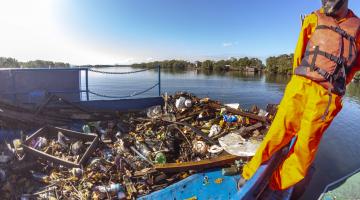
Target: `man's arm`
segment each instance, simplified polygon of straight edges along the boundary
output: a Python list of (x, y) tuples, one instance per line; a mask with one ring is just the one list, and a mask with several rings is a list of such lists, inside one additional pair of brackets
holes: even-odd
[(301, 30), (298, 40), (294, 55), (293, 70), (298, 66), (299, 66), (303, 57), (304, 53), (306, 49), (306, 46), (310, 38), (312, 33), (314, 32), (317, 25), (317, 17), (315, 14), (311, 14), (305, 17)]

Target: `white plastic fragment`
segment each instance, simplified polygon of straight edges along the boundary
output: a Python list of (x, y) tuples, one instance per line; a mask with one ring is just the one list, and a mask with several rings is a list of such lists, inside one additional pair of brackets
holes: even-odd
[(160, 105), (156, 105), (158, 106), (153, 106), (147, 109), (147, 117), (151, 118), (155, 118), (159, 117), (162, 113), (162, 109)]
[(175, 105), (177, 109), (181, 109), (185, 108), (185, 103), (186, 99), (183, 97), (179, 97), (181, 98), (176, 99)]
[(192, 101), (190, 99), (186, 99), (184, 103), (185, 107), (189, 108), (192, 107)]
[(225, 104), (225, 106), (235, 109), (239, 109), (240, 108), (240, 104), (238, 103), (232, 103), (228, 104)]
[(268, 112), (264, 111), (266, 110), (260, 109), (258, 115), (259, 116), (266, 117), (268, 114)]
[(216, 154), (222, 152), (224, 149), (221, 147), (217, 145), (213, 145), (208, 149), (208, 153), (209, 152), (213, 154)]
[(219, 134), (221, 130), (221, 127), (219, 125), (215, 124), (213, 125), (212, 125), (210, 129), (209, 134), (208, 136), (211, 137), (215, 136)]
[(237, 134), (233, 133), (229, 133), (229, 134), (223, 137), (219, 138), (219, 143), (224, 150), (229, 153), (233, 155), (242, 156), (253, 156), (255, 153), (260, 144), (260, 142), (254, 141), (249, 141), (244, 139), (244, 138)]

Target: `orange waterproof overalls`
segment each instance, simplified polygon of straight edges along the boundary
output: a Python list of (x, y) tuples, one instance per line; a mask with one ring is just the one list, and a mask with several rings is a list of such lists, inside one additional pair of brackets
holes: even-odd
[[(254, 156), (249, 163), (244, 166), (242, 174), (243, 178), (247, 180), (251, 178), (261, 164), (270, 159), (273, 154), (290, 142), (293, 137), (297, 135), (297, 140), (285, 159), (274, 173), (270, 181), (270, 188), (278, 190), (287, 189), (302, 180), (306, 175), (309, 167), (313, 161), (323, 134), (342, 107), (342, 100), (341, 96), (333, 94), (329, 103), (329, 94), (327, 89), (315, 82), (307, 78), (297, 75), (293, 75), (285, 90), (283, 98), (280, 103), (277, 114), (262, 143)], [(317, 15), (313, 13), (307, 16), (304, 20), (294, 56), (294, 70), (301, 62), (308, 42), (318, 23)], [(351, 81), (355, 74), (360, 68), (360, 55), (358, 57), (352, 71), (347, 76), (347, 84)], [(349, 10), (348, 14), (345, 18), (338, 21), (339, 23), (353, 16), (353, 12)], [(360, 51), (360, 37), (356, 37), (356, 46)], [(327, 106), (328, 108), (328, 113), (323, 119)]]

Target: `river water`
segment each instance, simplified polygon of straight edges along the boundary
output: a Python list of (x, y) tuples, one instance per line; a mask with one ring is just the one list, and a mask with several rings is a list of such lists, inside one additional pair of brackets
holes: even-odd
[[(282, 97), (286, 84), (290, 80), (290, 76), (278, 75), (263, 75), (245, 74), (238, 72), (214, 73), (193, 70), (189, 71), (177, 70), (162, 70), (161, 75), (161, 93), (167, 92), (171, 94), (177, 91), (187, 91), (201, 97), (206, 96), (224, 103), (240, 103), (241, 107), (247, 108), (255, 104), (264, 109), (268, 103), (279, 103)], [(342, 110), (335, 119), (332, 124), (324, 135), (315, 161), (315, 173), (302, 199), (317, 199), (327, 184), (347, 174), (360, 167), (360, 83), (351, 83), (348, 87), (347, 94), (344, 99), (344, 105)], [(124, 96), (134, 94), (148, 88), (157, 83), (158, 77), (158, 73), (155, 69), (139, 73), (124, 75), (116, 75), (102, 74), (91, 72), (89, 74), (89, 89), (94, 92), (112, 96)], [(104, 68), (98, 70), (121, 72), (139, 70), (126, 67), (120, 68)], [(137, 97), (157, 96), (159, 88), (155, 88)], [(104, 99), (106, 98), (90, 95), (90, 99)]]

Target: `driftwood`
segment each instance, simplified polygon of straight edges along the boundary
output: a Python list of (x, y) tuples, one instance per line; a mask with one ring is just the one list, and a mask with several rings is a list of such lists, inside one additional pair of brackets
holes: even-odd
[(169, 172), (173, 173), (186, 171), (191, 170), (203, 170), (213, 168), (226, 166), (232, 164), (236, 160), (240, 159), (242, 157), (231, 155), (224, 155), (226, 156), (221, 156), (216, 158), (198, 161), (193, 162), (175, 163), (160, 164), (156, 164), (154, 168), (159, 171), (165, 172)]
[(216, 142), (212, 139), (206, 134), (201, 131), (193, 126), (185, 122), (175, 122), (161, 119), (163, 120), (161, 121), (164, 121), (170, 123), (179, 125), (188, 127), (197, 135), (201, 137), (210, 143), (214, 145), (219, 143)]
[(237, 131), (235, 132), (238, 132), (241, 136), (245, 136), (250, 133), (262, 127), (264, 125), (260, 122), (259, 122), (255, 124), (247, 127), (243, 127), (241, 128)]

